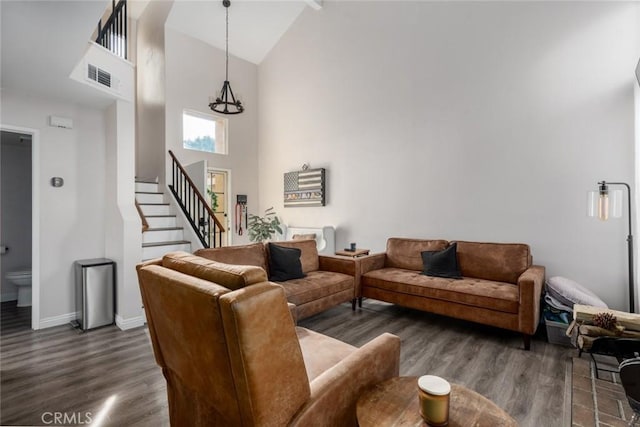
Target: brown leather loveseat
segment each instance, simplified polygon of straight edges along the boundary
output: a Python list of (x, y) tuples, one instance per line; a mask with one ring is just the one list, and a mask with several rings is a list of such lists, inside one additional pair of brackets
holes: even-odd
[[(345, 302), (351, 301), (354, 309), (356, 300), (355, 285), (356, 266), (354, 260), (320, 255), (319, 256), (315, 240), (295, 240), (274, 242), (280, 246), (300, 249), (302, 270), (306, 277), (276, 283), (283, 286), (288, 301), (296, 306), (296, 319), (302, 319), (313, 315)], [(268, 244), (257, 243), (253, 244), (196, 250), (195, 255), (228, 264), (259, 266), (269, 274), (269, 255)]]
[(490, 325), (523, 333), (525, 350), (530, 348), (530, 338), (535, 332), (539, 321), (540, 309), (540, 299), (545, 273), (545, 267), (532, 265), (529, 245), (524, 244), (486, 243), (457, 241), (457, 262), (463, 277), (459, 279), (433, 277), (422, 274), (423, 266), (421, 252), (446, 250), (450, 243), (445, 240), (426, 240), (399, 238), (389, 238), (385, 253), (377, 254), (359, 260), (358, 291), (359, 296), (380, 300), (416, 309)]
[(356, 404), (358, 397), (368, 387), (398, 375), (400, 339), (392, 334), (383, 334), (359, 348), (303, 328), (295, 327), (282, 287), (268, 282), (264, 270), (251, 266), (225, 265), (186, 253), (169, 253), (161, 260), (149, 261), (137, 266), (139, 282), (155, 357), (166, 380), (171, 426), (356, 426)]

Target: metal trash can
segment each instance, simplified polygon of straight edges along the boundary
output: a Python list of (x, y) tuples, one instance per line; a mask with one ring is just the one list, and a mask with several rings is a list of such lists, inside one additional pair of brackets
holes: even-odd
[(96, 259), (79, 260), (74, 262), (76, 297), (76, 325), (84, 331), (103, 326), (114, 324), (115, 290), (115, 262), (109, 259), (98, 258)]

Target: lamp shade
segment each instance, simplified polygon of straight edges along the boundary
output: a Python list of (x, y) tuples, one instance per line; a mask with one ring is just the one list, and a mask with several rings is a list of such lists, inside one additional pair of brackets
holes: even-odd
[(588, 191), (587, 210), (587, 216), (592, 217), (596, 217), (604, 221), (608, 220), (610, 218), (618, 218), (622, 217), (622, 190), (607, 190), (593, 191)]

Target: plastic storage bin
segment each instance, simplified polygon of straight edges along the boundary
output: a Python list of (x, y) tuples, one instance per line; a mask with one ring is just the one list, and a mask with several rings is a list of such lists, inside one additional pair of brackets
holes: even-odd
[(109, 259), (99, 258), (95, 259), (79, 260), (74, 263), (75, 271), (76, 301), (77, 325), (84, 331), (103, 326), (114, 324), (115, 293), (114, 289), (115, 279), (115, 262)]
[(548, 343), (572, 347), (572, 346), (570, 337), (566, 336), (566, 331), (569, 325), (564, 323), (552, 321), (545, 318), (545, 323), (547, 334)]

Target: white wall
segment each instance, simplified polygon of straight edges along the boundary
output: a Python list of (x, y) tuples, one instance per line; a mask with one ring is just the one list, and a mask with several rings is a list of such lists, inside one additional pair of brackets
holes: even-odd
[[(135, 82), (132, 62), (121, 58), (102, 46), (92, 41), (87, 43), (87, 48), (82, 58), (74, 68), (70, 76), (71, 79), (88, 86), (115, 100), (120, 99), (130, 102), (134, 102), (136, 93), (135, 88)], [(111, 76), (111, 87), (108, 88), (102, 84), (92, 80), (87, 77), (88, 68), (89, 64), (93, 65), (102, 70), (108, 72)]]
[[(230, 82), (235, 94), (239, 94), (246, 109), (242, 114), (228, 116), (228, 156), (183, 149), (182, 144), (182, 115), (184, 109), (207, 114), (213, 114), (208, 105), (210, 96), (214, 96), (221, 88), (224, 80), (224, 52), (167, 27), (165, 34), (166, 78), (166, 150), (172, 150), (182, 164), (186, 165), (205, 159), (209, 168), (231, 169), (232, 181), (231, 193), (234, 206), (236, 194), (248, 194), (249, 213), (258, 213), (258, 120), (257, 67), (249, 62), (230, 56), (229, 71)], [(249, 243), (248, 236), (246, 232), (242, 237), (235, 234), (232, 238), (233, 244)], [(172, 175), (169, 162), (166, 171), (169, 181)], [(231, 229), (233, 233), (234, 225), (232, 219)]]
[[(81, 259), (105, 256), (105, 121), (103, 112), (91, 108), (39, 98), (29, 98), (3, 90), (1, 98), (2, 124), (39, 130), (38, 154), (39, 160), (39, 182), (33, 184), (40, 188), (35, 202), (39, 203), (41, 214), (39, 219), (40, 235), (40, 246), (32, 248), (34, 252), (39, 252), (39, 264), (33, 267), (40, 270), (40, 328), (70, 321), (75, 311), (73, 261)], [(74, 128), (70, 130), (47, 126), (49, 114), (73, 119)], [(55, 176), (64, 178), (64, 187), (53, 188), (48, 181)]]
[[(635, 125), (635, 170), (638, 172), (640, 164), (640, 150), (637, 149), (640, 147), (640, 59), (636, 65), (636, 78), (637, 84), (634, 84)], [(638, 308), (640, 299), (640, 276), (637, 266), (635, 272), (635, 301), (636, 311), (640, 311)], [(636, 231), (638, 226), (640, 217), (640, 202), (638, 199), (638, 194), (636, 191), (634, 202), (631, 208), (635, 210), (635, 218), (636, 220), (634, 224)], [(640, 29), (640, 7), (636, 7), (636, 27)], [(634, 181), (635, 189), (640, 188), (640, 175), (636, 172)], [(636, 264), (638, 259), (637, 254), (638, 254), (637, 243), (633, 243), (636, 247), (634, 252)], [(640, 57), (640, 51), (638, 53)]]
[(208, 201), (209, 197), (206, 193), (207, 166), (207, 162), (203, 160), (187, 165), (183, 165), (186, 172), (189, 176), (195, 185), (198, 190), (203, 196)]
[(2, 207), (0, 244), (10, 247), (9, 251), (1, 256), (0, 263), (1, 298), (3, 302), (17, 299), (17, 289), (15, 285), (6, 279), (6, 273), (31, 268), (31, 184), (32, 180), (31, 173), (31, 139), (20, 140), (21, 134), (3, 131), (0, 157), (1, 161), (0, 171), (1, 175), (0, 182), (2, 187), (0, 203)]
[(136, 122), (136, 176), (142, 178), (160, 178), (160, 184), (164, 183), (164, 166), (167, 155), (164, 149), (165, 119), (165, 55), (164, 24), (173, 5), (173, 0), (167, 1), (149, 2), (139, 19), (136, 27), (137, 47), (135, 52), (136, 56), (137, 77), (136, 86), (137, 95)]
[[(634, 3), (568, 2), (325, 2), (322, 11), (305, 10), (259, 67), (259, 176), (260, 210), (273, 205), (286, 223), (299, 226), (337, 226), (337, 248), (355, 240), (359, 247), (382, 251), (389, 236), (399, 236), (530, 243), (535, 263), (547, 266), (547, 276), (564, 275), (585, 284), (615, 308), (627, 308), (626, 221), (599, 222), (586, 217), (586, 193), (602, 180), (634, 182), (634, 149), (633, 74), (640, 50)], [(283, 208), (283, 172), (297, 170), (305, 162), (328, 171), (328, 206), (321, 208)]]
[(141, 297), (135, 267), (142, 260), (141, 235), (141, 220), (134, 204), (135, 196), (135, 109), (133, 103), (118, 100), (106, 110), (106, 173), (107, 181), (105, 198), (107, 203), (105, 215), (106, 226), (105, 249), (106, 256), (116, 262), (116, 323), (122, 330), (144, 325)]

